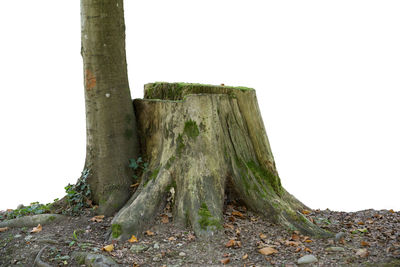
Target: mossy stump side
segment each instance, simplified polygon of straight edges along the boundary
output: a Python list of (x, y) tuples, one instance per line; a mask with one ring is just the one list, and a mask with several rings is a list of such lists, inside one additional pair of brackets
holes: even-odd
[(145, 99), (134, 100), (142, 152), (149, 162), (148, 171), (143, 174), (140, 185), (135, 193), (125, 206), (114, 218), (112, 224), (118, 228), (118, 237), (114, 232), (111, 239), (128, 239), (132, 234), (140, 235), (148, 228), (150, 223), (165, 206), (168, 192), (174, 186), (173, 217), (174, 223), (181, 224), (192, 228), (198, 236), (202, 237), (216, 234), (222, 225), (222, 214), (225, 195), (232, 196), (241, 200), (249, 208), (272, 221), (292, 230), (299, 230), (307, 235), (324, 236), (329, 234), (314, 225), (303, 216), (300, 211), (307, 208), (283, 188), (275, 166), (274, 160), (259, 109), (255, 90), (250, 88), (177, 83), (154, 83), (145, 85)]

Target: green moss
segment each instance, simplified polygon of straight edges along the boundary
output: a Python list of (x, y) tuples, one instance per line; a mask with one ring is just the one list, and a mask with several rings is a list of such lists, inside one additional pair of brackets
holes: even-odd
[(213, 217), (208, 209), (207, 205), (203, 202), (201, 205), (200, 209), (198, 210), (198, 214), (200, 217), (199, 221), (198, 221), (201, 228), (201, 229), (206, 230), (209, 226), (213, 226), (217, 228), (221, 228), (222, 227), (220, 221), (217, 219), (213, 218)]
[(192, 120), (185, 121), (184, 132), (189, 138), (195, 139), (199, 134), (199, 130), (196, 122)]
[(49, 221), (53, 221), (57, 218), (54, 216), (50, 216), (49, 219)]
[(126, 130), (125, 128), (124, 136), (126, 139), (130, 139), (133, 135), (133, 130), (128, 128)]
[(112, 224), (112, 237), (114, 238), (118, 238), (122, 233), (122, 228), (120, 224)]
[(283, 189), (281, 184), (280, 179), (277, 175), (274, 174), (270, 171), (261, 167), (253, 161), (250, 161), (246, 163), (247, 167), (251, 170), (254, 175), (259, 181), (261, 184), (265, 184), (262, 182), (265, 181), (267, 185), (271, 186), (275, 193), (280, 196), (282, 193)]
[(174, 188), (175, 189), (175, 193), (176, 191), (177, 186), (175, 180), (174, 180), (167, 186), (166, 191), (169, 192), (171, 188)]
[(156, 169), (151, 173), (150, 178), (153, 180), (155, 180), (157, 177), (159, 173), (160, 169), (158, 168)]
[(232, 97), (236, 98), (235, 91), (250, 91), (255, 89), (242, 86), (234, 86), (212, 85), (208, 84), (188, 83), (184, 83), (182, 82), (176, 83), (156, 82), (156, 83), (145, 84), (145, 92), (144, 99), (152, 99), (175, 100), (183, 100), (187, 94), (198, 94), (202, 93), (213, 94), (227, 94)]
[(165, 168), (168, 169), (171, 167), (176, 158), (174, 157), (176, 156), (171, 156), (173, 157), (170, 157), (165, 165)]
[(176, 152), (178, 156), (180, 156), (185, 146), (184, 141), (183, 143), (183, 138), (182, 134), (179, 134), (176, 140), (177, 143), (176, 148)]

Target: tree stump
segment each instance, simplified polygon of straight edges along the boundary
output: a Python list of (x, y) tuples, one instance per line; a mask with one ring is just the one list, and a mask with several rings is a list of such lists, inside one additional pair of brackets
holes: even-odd
[(174, 196), (172, 209), (174, 223), (191, 227), (199, 237), (215, 234), (222, 226), (222, 216), (225, 197), (239, 199), (250, 209), (272, 221), (292, 230), (299, 230), (307, 235), (322, 236), (330, 235), (312, 223), (301, 214), (301, 210), (308, 208), (283, 189), (275, 164), (259, 109), (255, 90), (250, 88), (178, 83), (153, 83), (145, 85), (145, 98), (134, 100), (138, 129), (138, 135), (141, 142), (142, 153), (149, 163), (148, 169), (143, 175), (138, 189), (124, 207), (117, 213), (112, 222), (111, 239), (128, 239), (132, 234), (140, 235), (148, 228), (150, 223), (165, 206), (167, 196), (173, 187)]

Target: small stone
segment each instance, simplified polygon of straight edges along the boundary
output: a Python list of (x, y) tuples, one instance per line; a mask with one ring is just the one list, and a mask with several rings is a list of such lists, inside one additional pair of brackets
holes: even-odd
[(316, 257), (313, 255), (306, 255), (298, 259), (297, 263), (300, 264), (308, 264), (313, 263), (318, 261)]
[(17, 209), (23, 209), (25, 206), (23, 204), (19, 204), (17, 207)]
[(148, 247), (144, 245), (137, 244), (133, 244), (135, 245), (132, 245), (130, 249), (131, 251), (131, 252), (135, 253), (139, 253), (144, 251), (148, 249)]
[(179, 256), (183, 257), (187, 255), (185, 254), (187, 253), (181, 252), (180, 251)]
[(162, 259), (160, 257), (156, 256), (155, 257), (154, 256), (152, 260), (156, 262), (160, 261)]
[(31, 235), (29, 235), (25, 237), (25, 241), (28, 242), (32, 239), (33, 236)]
[(340, 232), (335, 235), (335, 240), (338, 241), (340, 241), (343, 237), (344, 239), (345, 233), (344, 232)]
[(342, 247), (329, 247), (325, 249), (326, 251), (331, 252), (343, 252), (346, 250)]
[(153, 247), (155, 249), (159, 249), (160, 247), (158, 243), (155, 243)]
[(14, 238), (18, 238), (22, 236), (21, 234), (18, 234), (14, 236)]

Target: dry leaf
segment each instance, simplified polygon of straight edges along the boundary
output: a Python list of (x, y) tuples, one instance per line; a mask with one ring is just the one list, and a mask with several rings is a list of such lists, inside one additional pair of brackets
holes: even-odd
[(389, 211), (390, 213), (394, 213), (396, 212), (392, 209), (390, 209)]
[(242, 256), (242, 260), (246, 260), (248, 258), (248, 254), (246, 254)]
[(161, 222), (165, 224), (169, 223), (169, 219), (167, 215), (163, 214), (161, 220)]
[(129, 238), (128, 242), (133, 243), (139, 242), (138, 241), (138, 240), (136, 236), (132, 235), (130, 239)]
[(10, 229), (7, 227), (3, 227), (5, 228), (0, 228), (0, 232), (4, 232)]
[(235, 216), (242, 218), (245, 216), (240, 212), (238, 211), (232, 211), (232, 215)]
[(360, 221), (356, 223), (359, 225), (364, 225), (364, 222)]
[(228, 247), (233, 247), (235, 244), (235, 240), (232, 239), (228, 241), (225, 245), (225, 247), (230, 248)]
[(302, 239), (303, 242), (308, 242), (306, 241), (310, 239), (310, 237), (308, 236), (303, 236)]
[(292, 241), (285, 241), (285, 245), (288, 246), (295, 246), (295, 247), (299, 246), (300, 242)]
[(368, 256), (369, 254), (368, 250), (364, 248), (365, 249), (359, 249), (356, 251), (356, 255), (362, 258), (364, 258)]
[(373, 224), (374, 222), (374, 220), (370, 219), (369, 219), (365, 221), (369, 224)]
[(305, 240), (306, 243), (309, 243), (314, 242), (310, 239)]
[(361, 241), (361, 246), (368, 247), (366, 246), (370, 246), (370, 244), (369, 243), (365, 241)]
[(223, 264), (224, 264), (224, 265), (229, 263), (230, 261), (230, 259), (228, 258), (226, 258), (219, 261)]
[(311, 249), (306, 247), (305, 249), (304, 247), (304, 251), (311, 253), (312, 253), (312, 250)]
[(311, 211), (307, 210), (302, 210), (301, 213), (305, 215), (307, 215), (311, 214)]
[(196, 239), (195, 235), (191, 234), (188, 234), (188, 240), (191, 241)]
[(235, 218), (233, 216), (229, 216), (228, 219), (230, 222), (235, 222)]
[(37, 233), (42, 231), (42, 227), (39, 223), (38, 226), (33, 228), (31, 231), (31, 233)]
[(6, 212), (12, 212), (14, 210), (12, 209), (7, 209)]
[(241, 246), (241, 241), (236, 241), (235, 243), (235, 247), (240, 248)]
[(267, 237), (265, 234), (261, 233), (259, 235), (260, 239), (266, 239)]
[(271, 247), (265, 247), (261, 249), (260, 248), (259, 253), (261, 253), (263, 255), (270, 255), (276, 253), (277, 253), (279, 252), (275, 249)]
[(155, 233), (149, 230), (148, 230), (144, 233), (149, 236), (153, 236)]
[(177, 238), (173, 236), (171, 237), (169, 237), (168, 240), (171, 241), (175, 241)]
[(301, 248), (299, 247), (294, 251), (297, 253), (301, 251)]
[(90, 219), (90, 221), (97, 222), (102, 222), (105, 216), (103, 215), (97, 215), (99, 216), (94, 216), (94, 217)]
[(291, 240), (295, 241), (299, 241), (300, 240), (300, 236), (296, 233), (293, 233), (291, 237)]
[(222, 226), (225, 228), (231, 228), (229, 229), (234, 230), (234, 225), (227, 223), (226, 223)]
[(113, 251), (114, 247), (114, 245), (112, 244), (108, 245), (107, 245), (102, 248), (103, 252), (104, 251), (110, 252)]
[(240, 229), (236, 229), (235, 234), (236, 232), (236, 235), (240, 236), (241, 232), (240, 233)]

